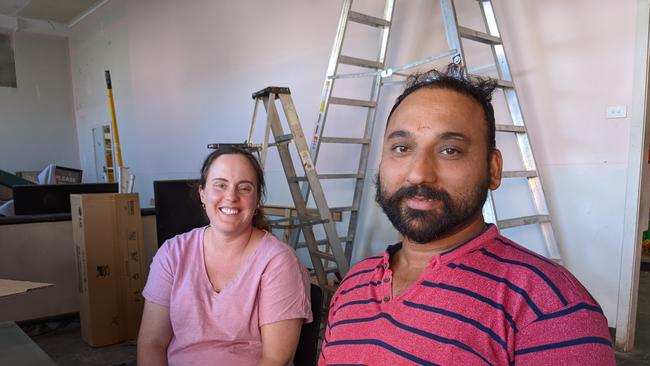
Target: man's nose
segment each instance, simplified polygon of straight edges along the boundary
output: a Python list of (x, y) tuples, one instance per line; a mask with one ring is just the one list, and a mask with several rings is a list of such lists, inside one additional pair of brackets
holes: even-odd
[(414, 155), (408, 167), (407, 180), (410, 184), (415, 185), (431, 183), (434, 183), (436, 179), (436, 162), (432, 152), (422, 152)]

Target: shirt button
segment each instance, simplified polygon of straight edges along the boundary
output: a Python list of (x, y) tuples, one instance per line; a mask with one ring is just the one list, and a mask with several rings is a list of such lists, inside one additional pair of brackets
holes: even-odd
[(388, 302), (390, 299), (390, 297), (389, 296), (385, 296), (383, 299), (384, 302)]
[(391, 280), (387, 277), (383, 279), (384, 284), (385, 283), (387, 283)]

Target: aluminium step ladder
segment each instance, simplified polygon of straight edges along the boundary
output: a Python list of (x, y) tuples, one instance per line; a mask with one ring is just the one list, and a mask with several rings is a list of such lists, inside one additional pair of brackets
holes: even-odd
[[(326, 178), (317, 174), (291, 95), (289, 88), (279, 87), (269, 87), (252, 94), (255, 105), (247, 143), (251, 141), (255, 126), (257, 112), (260, 102), (264, 105), (267, 115), (264, 133), (264, 140), (261, 146), (261, 162), (264, 166), (268, 147), (276, 147), (280, 157), (281, 162), (295, 207), (297, 217), (290, 216), (273, 222), (272, 227), (285, 229), (298, 226), (302, 232), (305, 240), (304, 244), (308, 250), (318, 283), (325, 291), (328, 296), (332, 296), (337, 287), (327, 278), (330, 273), (338, 273), (341, 277), (348, 273), (349, 263), (346, 258), (338, 236), (332, 214), (324, 195), (320, 180)], [(317, 210), (308, 209), (300, 187), (300, 182), (308, 182)], [(305, 175), (297, 175), (290, 148), (291, 144), (296, 150)], [(289, 130), (285, 133), (276, 105), (276, 99), (279, 99)], [(314, 226), (322, 225), (327, 239), (318, 240), (314, 232)], [(274, 142), (269, 143), (269, 132), (273, 134)], [(289, 224), (282, 227), (282, 222)]]
[[(505, 219), (498, 219), (493, 195), (491, 190), (483, 210), (486, 222), (492, 222), (502, 229), (538, 223), (543, 237), (547, 258), (562, 263), (539, 174), (537, 170), (519, 101), (498, 28), (491, 0), (475, 0), (480, 8), (486, 31), (475, 30), (459, 25), (453, 0), (439, 0), (448, 44), (448, 51), (395, 68), (386, 68), (385, 64), (389, 38), (395, 6), (395, 0), (385, 0), (384, 17), (377, 17), (352, 10), (353, 0), (344, 0), (334, 43), (322, 91), (319, 113), (309, 152), (315, 165), (321, 152), (321, 144), (360, 144), (361, 149), (357, 171), (347, 174), (331, 175), (329, 179), (355, 179), (354, 193), (351, 205), (337, 210), (350, 212), (347, 233), (339, 239), (345, 246), (346, 261), (350, 261), (355, 238), (359, 207), (361, 202), (377, 108), (382, 85), (404, 82), (389, 78), (407, 76), (403, 71), (447, 57), (466, 68), (462, 39), (489, 45), (498, 73), (497, 87), (503, 91), (513, 124), (496, 124), (497, 132), (515, 134), (524, 169), (517, 171), (503, 171), (503, 178), (526, 178), (528, 189), (535, 207), (535, 215)], [(367, 109), (363, 138), (328, 137), (323, 135), (329, 112), (332, 105), (344, 105)], [(368, 60), (341, 54), (349, 22), (379, 28), (380, 34), (376, 60)], [(367, 100), (336, 97), (333, 92), (336, 81), (345, 78), (368, 78), (372, 80)], [(368, 72), (344, 74), (337, 72), (341, 64), (365, 68)], [(310, 185), (304, 182), (300, 190), (305, 201), (309, 199)], [(295, 229), (290, 238), (291, 245), (297, 245), (298, 233)]]

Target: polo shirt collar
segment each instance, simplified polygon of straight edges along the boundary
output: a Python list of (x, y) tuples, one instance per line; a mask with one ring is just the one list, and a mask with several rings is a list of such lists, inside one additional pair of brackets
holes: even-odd
[[(437, 261), (443, 263), (448, 263), (468, 253), (478, 249), (490, 242), (499, 235), (498, 228), (493, 224), (486, 224), (485, 229), (478, 235), (460, 244), (453, 248), (432, 257), (429, 262), (431, 266)], [(402, 248), (402, 242), (401, 242), (388, 246), (382, 257), (382, 263), (385, 269), (389, 266), (390, 260), (390, 256), (394, 254)]]

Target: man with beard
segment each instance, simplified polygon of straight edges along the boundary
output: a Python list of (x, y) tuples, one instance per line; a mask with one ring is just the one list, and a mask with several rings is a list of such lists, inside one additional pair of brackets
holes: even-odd
[(319, 365), (616, 365), (606, 320), (599, 305), (567, 270), (500, 235), (496, 226), (484, 224), (482, 209), (488, 190), (499, 188), (502, 170), (502, 156), (495, 146), (495, 124), (491, 96), (496, 84), (493, 80), (468, 77), (460, 67), (451, 64), (445, 73), (434, 71), (410, 77), (408, 86), (396, 102), (388, 117), (377, 183), (376, 200), (402, 237), (402, 242), (388, 247), (385, 253), (359, 262), (341, 283), (332, 300)]

